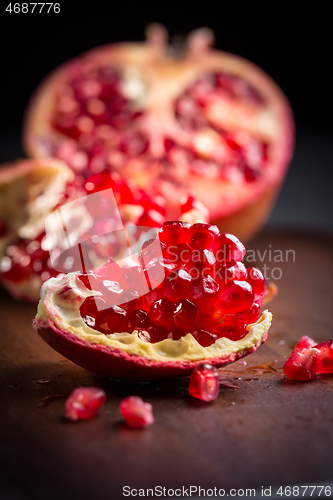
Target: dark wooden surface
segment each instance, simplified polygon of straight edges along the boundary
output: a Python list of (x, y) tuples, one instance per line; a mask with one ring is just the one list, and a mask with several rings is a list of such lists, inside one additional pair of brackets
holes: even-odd
[[(295, 250), (295, 261), (266, 263), (268, 267), (281, 267), (284, 276), (278, 281), (279, 295), (268, 305), (274, 316), (269, 339), (256, 353), (246, 358), (247, 365), (236, 363), (221, 371), (221, 380), (239, 386), (235, 389), (222, 384), (219, 399), (209, 405), (188, 397), (186, 379), (159, 383), (137, 383), (113, 381), (87, 372), (61, 357), (38, 338), (30, 324), (36, 308), (13, 301), (5, 292), (1, 292), (0, 369), (0, 454), (0, 497), (14, 499), (121, 499), (123, 486), (134, 488), (153, 487), (159, 485), (172, 488), (194, 485), (209, 488), (259, 488), (266, 486), (305, 484), (318, 484), (332, 480), (333, 460), (333, 377), (324, 377), (310, 383), (288, 382), (281, 372), (281, 367), (298, 339), (306, 333), (319, 341), (333, 338), (333, 315), (332, 298), (333, 264), (332, 237), (305, 233), (266, 233), (259, 237), (249, 248), (263, 250)], [(99, 417), (84, 422), (70, 423), (63, 419), (64, 400), (77, 386), (92, 386), (103, 387), (109, 398)], [(147, 429), (138, 431), (129, 429), (122, 423), (118, 409), (120, 400), (127, 395), (139, 395), (153, 404), (156, 423)], [(49, 383), (40, 383), (45, 378)]]

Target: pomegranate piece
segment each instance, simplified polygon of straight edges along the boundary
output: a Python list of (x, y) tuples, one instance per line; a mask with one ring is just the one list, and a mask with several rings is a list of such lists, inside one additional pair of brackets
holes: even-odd
[(251, 285), (246, 281), (240, 281), (234, 280), (233, 283), (228, 286), (221, 291), (219, 295), (218, 303), (219, 307), (228, 313), (236, 313), (252, 307), (254, 301), (254, 297), (252, 291)]
[(285, 363), (283, 367), (283, 371), (287, 377), (292, 380), (299, 381), (309, 381), (315, 379), (317, 374), (320, 369), (320, 364), (319, 351), (315, 348), (311, 348), (309, 349), (305, 349), (301, 351), (294, 351)]
[(183, 269), (177, 269), (171, 273), (165, 281), (162, 288), (164, 297), (173, 302), (177, 302), (183, 298), (187, 297), (189, 290), (191, 286), (192, 279), (189, 273), (188, 273)]
[(216, 239), (214, 248), (216, 256), (217, 261), (220, 262), (241, 261), (245, 255), (246, 251), (245, 247), (237, 237), (231, 234), (223, 233)]
[(80, 387), (75, 389), (66, 401), (65, 406), (65, 417), (70, 420), (75, 421), (89, 419), (95, 416), (104, 404), (106, 400), (106, 395), (103, 390), (93, 387)]
[(96, 321), (96, 327), (103, 332), (108, 334), (116, 332), (122, 332), (127, 329), (128, 321), (128, 314), (125, 308), (114, 305), (100, 314)]
[(153, 409), (151, 404), (143, 401), (141, 397), (135, 396), (129, 396), (122, 400), (120, 404), (120, 411), (125, 421), (128, 426), (133, 428), (138, 429), (145, 427), (154, 423)]
[(177, 267), (172, 262), (162, 257), (157, 257), (151, 261), (145, 269), (147, 276), (151, 289), (155, 288), (162, 284), (166, 276), (167, 276)]
[(252, 289), (252, 290), (255, 295), (256, 300), (259, 299), (263, 298), (264, 295), (266, 291), (266, 282), (264, 277), (260, 270), (259, 270), (255, 268), (251, 267), (247, 269), (247, 282), (251, 285)]
[(217, 326), (213, 328), (213, 332), (217, 334), (220, 337), (224, 337), (229, 339), (235, 341), (242, 339), (247, 333), (246, 325), (243, 321), (239, 319), (229, 318), (227, 316), (227, 319)]
[(197, 366), (193, 371), (190, 378), (189, 390), (189, 394), (193, 397), (208, 402), (215, 400), (219, 394), (219, 381), (217, 368), (207, 363), (204, 363)]
[(305, 349), (308, 349), (316, 345), (316, 342), (311, 338), (307, 336), (303, 336), (298, 342), (295, 346), (293, 352), (297, 352), (301, 351)]
[(130, 313), (129, 316), (129, 327), (135, 329), (144, 329), (149, 327), (150, 325), (150, 319), (149, 315), (147, 311), (140, 309), (139, 310), (135, 310)]
[(173, 316), (174, 310), (174, 305), (166, 299), (162, 298), (153, 303), (150, 308), (149, 313), (150, 317), (153, 322), (159, 326), (167, 328), (171, 328), (174, 324), (174, 320)]
[(188, 244), (190, 237), (189, 229), (191, 226), (189, 223), (180, 221), (166, 221), (163, 225), (159, 233), (159, 237), (160, 241), (167, 245), (168, 247), (170, 246), (182, 244)]
[(198, 312), (197, 306), (191, 302), (187, 298), (177, 303), (175, 307), (173, 316), (174, 322), (178, 328), (180, 328), (186, 331), (191, 332), (193, 329), (196, 323)]
[(200, 223), (195, 223), (190, 227), (189, 232), (189, 240), (190, 246), (194, 249), (202, 250), (206, 249), (210, 250), (210, 249), (214, 248), (214, 244), (216, 239), (220, 232), (217, 226)]
[(315, 345), (315, 349), (320, 352), (318, 352), (317, 356), (319, 359), (319, 364), (317, 367), (317, 374), (333, 374), (333, 341), (329, 340)]

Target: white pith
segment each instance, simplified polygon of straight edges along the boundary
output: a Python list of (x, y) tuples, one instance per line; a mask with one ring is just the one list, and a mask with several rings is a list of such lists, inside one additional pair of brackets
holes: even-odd
[[(179, 340), (166, 339), (154, 344), (141, 340), (138, 336), (136, 330), (132, 333), (122, 332), (112, 334), (107, 336), (102, 333), (91, 328), (83, 322), (79, 310), (86, 297), (101, 294), (87, 289), (78, 277), (79, 273), (70, 273), (64, 279), (52, 278), (43, 284), (41, 291), (41, 299), (39, 303), (36, 319), (40, 327), (44, 323), (48, 326), (48, 320), (52, 321), (59, 330), (69, 332), (81, 340), (124, 351), (130, 355), (142, 357), (151, 360), (181, 360), (196, 361), (249, 350), (265, 335), (271, 325), (272, 315), (268, 310), (264, 311), (257, 323), (250, 325), (248, 333), (242, 340), (232, 341), (226, 338), (220, 338), (215, 343), (208, 347), (201, 346), (190, 333)], [(65, 287), (69, 287), (68, 291), (64, 292)]]

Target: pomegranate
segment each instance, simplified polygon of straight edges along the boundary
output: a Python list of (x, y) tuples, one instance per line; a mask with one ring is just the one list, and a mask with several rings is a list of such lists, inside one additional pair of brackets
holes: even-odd
[(104, 391), (94, 387), (79, 387), (73, 391), (73, 392), (66, 401), (65, 406), (65, 417), (68, 419), (73, 421), (89, 419), (96, 415), (106, 401), (106, 395)]
[[(12, 165), (3, 165), (0, 171), (0, 271), (1, 282), (7, 287), (14, 296), (19, 298), (38, 299), (41, 283), (50, 277), (58, 274), (47, 264), (48, 254), (41, 250), (45, 219), (64, 198), (65, 189), (67, 184), (73, 182), (73, 172), (60, 160), (52, 158), (43, 158), (30, 160), (20, 160)], [(43, 271), (47, 272), (42, 280)]]
[(291, 356), (287, 360), (283, 366), (283, 370), (286, 376), (292, 380), (307, 381), (315, 379), (318, 374), (333, 374), (333, 341), (331, 340), (322, 342), (318, 344), (311, 338), (307, 336), (303, 336), (296, 345)]
[[(35, 157), (54, 156), (66, 162), (78, 176), (89, 177), (107, 169), (135, 182), (150, 196), (162, 195), (166, 202), (166, 219), (184, 219), (182, 204), (186, 213), (205, 205), (209, 212), (209, 219), (223, 231), (235, 234), (243, 240), (248, 240), (263, 224), (273, 204), (286, 172), (293, 151), (294, 129), (292, 113), (288, 101), (276, 84), (261, 70), (253, 64), (234, 55), (210, 49), (214, 37), (211, 31), (203, 29), (191, 33), (181, 54), (167, 47), (165, 28), (154, 24), (147, 31), (147, 41), (142, 43), (126, 43), (100, 47), (68, 62), (53, 72), (40, 86), (32, 99), (26, 114), (24, 133), (24, 143), (27, 153)], [(156, 214), (155, 209), (146, 214), (143, 225), (153, 225)]]
[[(137, 265), (127, 268), (122, 268), (110, 258), (104, 266), (89, 272), (74, 272), (60, 278), (51, 278), (42, 286), (42, 294), (34, 324), (36, 330), (43, 340), (66, 357), (84, 368), (116, 378), (144, 380), (169, 378), (189, 375), (195, 367), (206, 361), (216, 367), (223, 366), (256, 350), (266, 340), (272, 314), (265, 310), (259, 319), (262, 294), (255, 293), (264, 285), (264, 279), (260, 272), (251, 274), (253, 289), (248, 279), (247, 273), (226, 279), (217, 275), (215, 263), (220, 259), (219, 264), (230, 264), (235, 267), (237, 262), (227, 260), (229, 256), (243, 258), (245, 251), (244, 245), (235, 237), (227, 234), (221, 234), (216, 226), (172, 221), (164, 223), (155, 240), (149, 240), (143, 243)], [(189, 271), (192, 256), (196, 254), (200, 257), (193, 277)], [(187, 245), (191, 258), (182, 259), (183, 245)], [(205, 263), (206, 255), (210, 255), (210, 261)], [(155, 255), (160, 244), (160, 256)], [(176, 257), (171, 259), (171, 248)]]
[(142, 398), (135, 396), (129, 396), (121, 401), (120, 406), (120, 411), (124, 419), (128, 426), (137, 429), (145, 427), (154, 423), (154, 418), (152, 409), (152, 405), (143, 401)]
[(218, 372), (216, 367), (212, 366), (207, 363), (204, 363), (195, 367), (190, 377), (189, 392), (190, 395), (204, 401), (209, 402), (217, 398), (219, 394), (219, 383)]

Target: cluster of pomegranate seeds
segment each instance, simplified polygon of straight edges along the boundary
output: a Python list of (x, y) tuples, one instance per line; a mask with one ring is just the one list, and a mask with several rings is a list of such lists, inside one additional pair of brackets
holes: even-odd
[(224, 337), (234, 341), (242, 339), (247, 333), (247, 325), (258, 320), (260, 313), (260, 306), (266, 290), (265, 278), (260, 271), (253, 268), (246, 269), (241, 262), (245, 254), (245, 247), (234, 235), (221, 234), (216, 226), (200, 223), (192, 225), (179, 221), (169, 221), (164, 223), (158, 235), (160, 239), (144, 241), (139, 258), (140, 265), (127, 269), (122, 269), (111, 258), (106, 266), (84, 275), (80, 278), (88, 288), (100, 292), (100, 296), (88, 297), (80, 307), (80, 314), (87, 325), (107, 335), (118, 332), (131, 332), (138, 330), (140, 339), (153, 343), (159, 342), (167, 338), (177, 340), (190, 333), (204, 347), (211, 345), (219, 338)]
[(141, 397), (135, 396), (129, 396), (121, 401), (120, 406), (120, 411), (124, 419), (128, 426), (137, 429), (145, 427), (154, 423), (153, 409), (151, 404), (143, 401)]
[(75, 389), (66, 401), (65, 406), (65, 417), (68, 419), (73, 421), (89, 419), (96, 415), (106, 401), (106, 395), (103, 390), (93, 387), (80, 387)]
[(283, 370), (286, 376), (292, 380), (303, 381), (307, 381), (315, 379), (318, 374), (333, 374), (333, 341), (326, 341), (317, 344), (314, 340), (307, 336), (303, 336), (295, 347), (292, 354), (285, 363), (283, 367)]
[(189, 389), (189, 393), (191, 396), (204, 401), (209, 402), (216, 399), (219, 394), (219, 385), (218, 370), (213, 366), (207, 363), (203, 363), (195, 367), (192, 373), (190, 378)]

